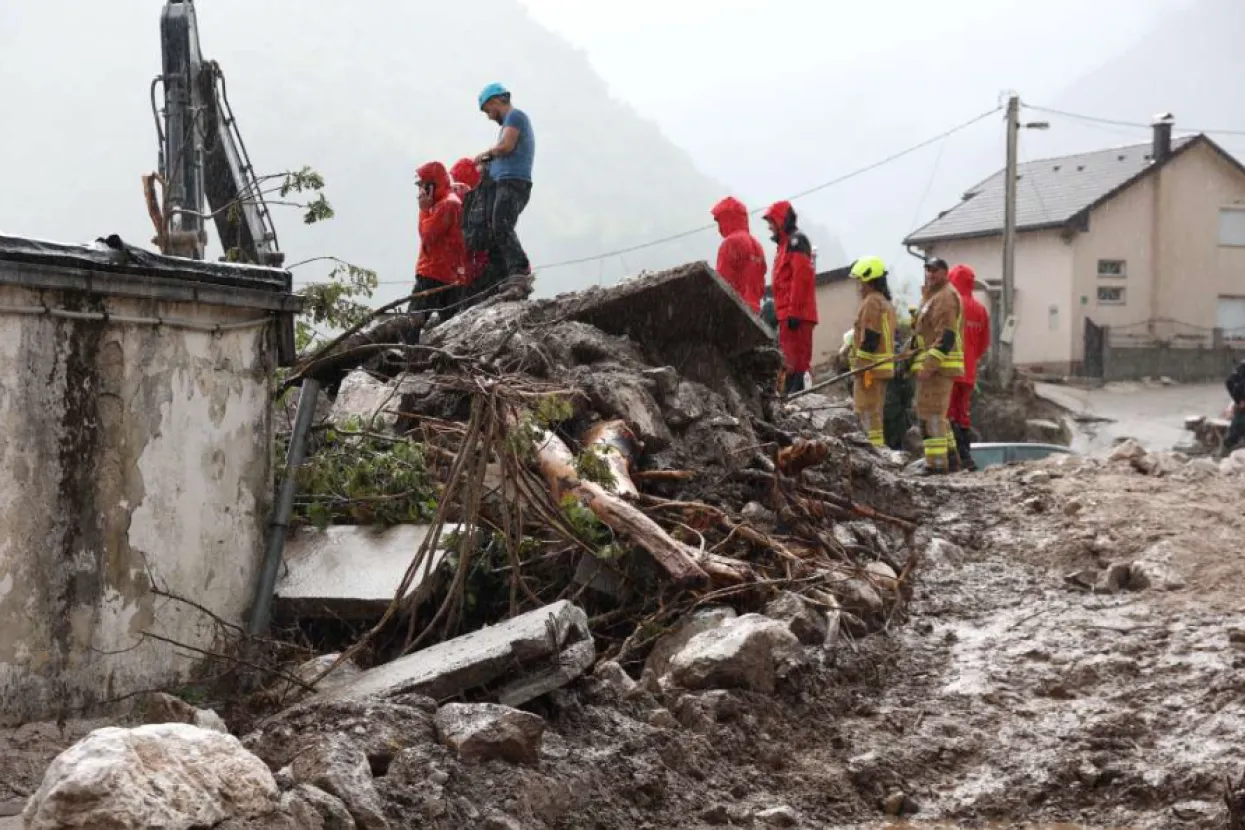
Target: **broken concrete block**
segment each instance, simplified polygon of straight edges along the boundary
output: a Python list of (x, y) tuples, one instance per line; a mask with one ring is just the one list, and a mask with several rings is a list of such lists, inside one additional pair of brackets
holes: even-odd
[(265, 763), (250, 753), (233, 736), (184, 724), (167, 723), (130, 729), (108, 728), (96, 730), (58, 756), (47, 769), (41, 786), (28, 803), (22, 816), (27, 830), (58, 830), (65, 827), (128, 828), (160, 827), (175, 830), (214, 826), (231, 819), (250, 819), (268, 815), (277, 810), (279, 795), (275, 780)]
[(461, 759), (475, 761), (503, 760), (513, 763), (534, 763), (538, 760), (541, 741), (545, 728), (545, 721), (537, 715), (497, 704), (475, 704), (451, 703), (442, 707), (437, 713), (435, 721), (439, 742), (459, 753)]
[(569, 303), (568, 318), (588, 323), (611, 334), (624, 335), (660, 354), (669, 346), (682, 342), (706, 343), (728, 357), (772, 345), (773, 333), (707, 263), (699, 262), (656, 274), (644, 275), (607, 288), (591, 288), (582, 292)]
[[(332, 525), (324, 529), (299, 528), (291, 534), (284, 553), (285, 567), (276, 587), (275, 609), (278, 616), (285, 619), (325, 618), (336, 619), (359, 619), (378, 618), (388, 608), (403, 578), (430, 530), (427, 525), (397, 525), (386, 528), (348, 525)], [(418, 602), (435, 588), (440, 566), (448, 552), (442, 545), (429, 553), (412, 582), (406, 597), (411, 602)], [(442, 532), (442, 541), (459, 529), (457, 525), (446, 525)]]
[(643, 674), (654, 682), (667, 673), (670, 660), (693, 638), (699, 634), (719, 627), (736, 618), (735, 610), (727, 606), (710, 606), (699, 609), (684, 617), (666, 634), (656, 642), (646, 662)]
[(495, 691), (498, 702), (513, 707), (560, 687), (587, 671), (595, 661), (595, 651), (584, 610), (567, 601), (560, 601), (498, 624), (440, 643), (364, 672), (347, 684), (312, 699), (361, 699), (370, 696), (388, 697), (413, 692), (437, 699), (450, 698), (462, 691), (492, 685), (503, 678), (514, 678)]
[(785, 625), (760, 615), (751, 614), (728, 621), (725, 625), (697, 634), (671, 659), (667, 679), (677, 687), (694, 690), (716, 688), (746, 688), (756, 691), (773, 692), (777, 678), (798, 661), (799, 642)]
[[(330, 690), (347, 682), (361, 674), (361, 670), (352, 660), (347, 660), (338, 665), (340, 653), (332, 653), (312, 658), (299, 665), (291, 674), (303, 683), (310, 685), (314, 683), (318, 691)], [(292, 683), (284, 682), (283, 699), (286, 703), (296, 702), (310, 694), (305, 689)], [(324, 675), (331, 668), (331, 673)]]
[(311, 785), (302, 784), (283, 794), (281, 801), (281, 812), (291, 817), (299, 830), (356, 830), (357, 825), (344, 803), (339, 798)]
[(360, 747), (342, 735), (323, 735), (304, 748), (293, 761), (292, 774), (296, 783), (312, 785), (341, 800), (360, 830), (388, 830), (389, 824), (385, 817), (384, 807), (373, 781), (368, 759)]
[(377, 379), (364, 370), (354, 370), (343, 379), (328, 415), (328, 420), (337, 427), (344, 427), (357, 420), (364, 429), (379, 431), (391, 430), (397, 423), (401, 398), (397, 388)]
[(799, 641), (807, 645), (819, 645), (825, 643), (827, 636), (827, 620), (824, 613), (813, 607), (798, 595), (790, 592), (783, 592), (766, 606), (764, 615), (783, 624)]

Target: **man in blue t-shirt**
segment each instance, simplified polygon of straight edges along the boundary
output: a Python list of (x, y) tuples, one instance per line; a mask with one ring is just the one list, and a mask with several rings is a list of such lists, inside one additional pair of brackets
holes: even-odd
[(494, 191), (491, 215), (492, 230), (497, 251), (502, 259), (508, 275), (530, 275), (530, 263), (515, 230), (518, 219), (528, 202), (532, 187), (532, 171), (535, 153), (535, 136), (528, 115), (512, 106), (510, 93), (503, 85), (494, 83), (484, 88), (479, 97), (479, 107), (490, 119), (501, 126), (498, 143), (475, 158), (478, 164), (487, 164)]

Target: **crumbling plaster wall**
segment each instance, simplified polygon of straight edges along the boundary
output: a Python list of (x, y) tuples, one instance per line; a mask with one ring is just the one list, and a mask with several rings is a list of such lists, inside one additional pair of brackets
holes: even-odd
[[(193, 647), (210, 648), (215, 626), (205, 615), (156, 591), (186, 597), (233, 623), (243, 619), (261, 557), (271, 490), (269, 382), (274, 363), (270, 325), (216, 333), (181, 328), (15, 314), (0, 310), (0, 609), (0, 725), (59, 715), (183, 678), (195, 664), (184, 651), (143, 636), (146, 631)], [(40, 306), (136, 316), (181, 317), (212, 324), (258, 318), (258, 310), (111, 298), (77, 292), (40, 292), (0, 285), (0, 308)]]

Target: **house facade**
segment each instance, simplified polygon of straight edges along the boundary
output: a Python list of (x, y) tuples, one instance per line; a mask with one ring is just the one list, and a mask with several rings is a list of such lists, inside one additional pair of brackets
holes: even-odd
[(844, 333), (853, 327), (857, 307), (859, 303), (858, 284), (849, 278), (850, 266), (816, 274), (816, 298), (819, 322), (814, 331), (813, 354), (812, 365), (815, 371), (828, 366), (834, 360), (842, 345)]
[[(1017, 366), (1053, 372), (1080, 371), (1085, 360), (1086, 320), (1122, 336), (1202, 344), (1245, 339), (1245, 167), (1204, 134), (1172, 141), (1170, 119), (1157, 123), (1152, 143), (1026, 163), (1018, 168), (1014, 356)], [(1001, 285), (1004, 176), (1001, 172), (971, 189), (961, 203), (909, 236), (905, 243), (951, 262), (971, 265), (996, 299)]]

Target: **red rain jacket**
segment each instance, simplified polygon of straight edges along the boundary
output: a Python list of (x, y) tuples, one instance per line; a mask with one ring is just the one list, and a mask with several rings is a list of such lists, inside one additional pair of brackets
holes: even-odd
[(784, 324), (789, 318), (816, 324), (819, 320), (816, 301), (814, 269), (811, 244), (806, 236), (797, 229), (795, 212), (789, 202), (781, 201), (771, 206), (766, 212), (765, 217), (774, 221), (779, 230), (777, 237), (778, 249), (773, 268), (773, 280), (775, 312), (780, 324)]
[(478, 186), (481, 180), (481, 174), (474, 161), (469, 158), (461, 158), (450, 168), (450, 176), (453, 181), (452, 190), (460, 198)]
[(429, 210), (421, 209), (419, 213), (420, 250), (416, 270), (416, 275), (447, 284), (456, 285), (465, 283), (465, 247), (461, 226), (462, 202), (451, 190), (450, 178), (443, 164), (431, 161), (417, 169), (419, 181), (434, 183), (434, 204)]
[(755, 313), (759, 313), (765, 287), (766, 264), (764, 252), (759, 241), (749, 233), (748, 213), (743, 203), (732, 197), (726, 197), (713, 207), (712, 215), (718, 225), (723, 241), (718, 251), (717, 272), (728, 282)]
[(955, 265), (949, 272), (949, 280), (959, 293), (963, 301), (964, 326), (963, 335), (963, 343), (965, 362), (965, 371), (963, 375), (955, 378), (955, 383), (971, 386), (976, 382), (977, 366), (980, 359), (988, 351), (990, 344), (990, 324), (988, 310), (972, 295), (976, 279), (972, 268), (965, 265)]

